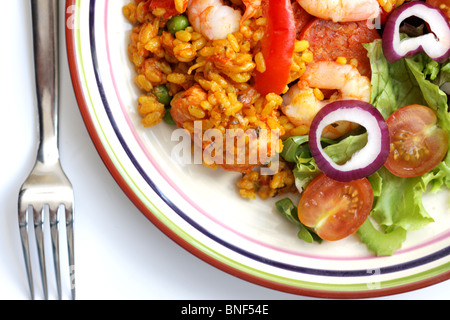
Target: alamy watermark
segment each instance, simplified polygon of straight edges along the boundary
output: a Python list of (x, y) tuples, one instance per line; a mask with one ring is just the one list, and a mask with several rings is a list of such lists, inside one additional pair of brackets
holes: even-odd
[(71, 5), (66, 8), (66, 27), (68, 30), (72, 30), (79, 29), (79, 21), (80, 20), (76, 19), (77, 10), (80, 8), (76, 6), (78, 5)]
[(372, 268), (374, 269), (370, 269), (366, 270), (367, 274), (370, 276), (373, 281), (369, 282), (366, 283), (367, 287), (372, 290), (380, 289), (381, 287), (381, 282), (380, 275), (381, 277), (381, 272), (380, 268)]
[(197, 164), (235, 166), (252, 166), (263, 165), (261, 168), (261, 174), (266, 175), (274, 175), (278, 170), (279, 163), (280, 135), (279, 130), (265, 129), (258, 128), (254, 129), (226, 129), (222, 131), (216, 128), (204, 130), (202, 121), (195, 121), (193, 133), (183, 128), (175, 129), (172, 133), (171, 140), (178, 143), (171, 149), (171, 157), (179, 162), (183, 164)]

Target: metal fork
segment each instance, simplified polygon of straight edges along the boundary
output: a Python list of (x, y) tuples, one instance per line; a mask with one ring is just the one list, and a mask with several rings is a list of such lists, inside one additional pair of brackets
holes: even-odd
[(45, 264), (44, 243), (44, 216), (48, 213), (58, 296), (61, 300), (61, 281), (59, 243), (59, 212), (64, 210), (67, 237), (72, 299), (75, 299), (74, 247), (73, 228), (73, 206), (74, 198), (72, 185), (61, 168), (58, 145), (59, 71), (58, 28), (58, 0), (31, 0), (31, 6), (34, 44), (33, 42), (37, 100), (40, 139), (36, 162), (32, 171), (20, 189), (18, 200), (19, 226), (26, 269), (31, 296), (34, 300), (34, 289), (28, 237), (28, 214), (32, 211), (37, 248), (44, 294), (44, 298), (48, 300), (47, 274)]

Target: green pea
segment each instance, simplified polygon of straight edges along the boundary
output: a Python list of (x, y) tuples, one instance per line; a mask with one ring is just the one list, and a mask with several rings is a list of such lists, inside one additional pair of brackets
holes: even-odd
[(184, 15), (179, 15), (172, 17), (167, 23), (167, 27), (169, 31), (170, 32), (171, 32), (174, 36), (177, 31), (185, 30), (190, 24), (188, 18)]
[(170, 110), (166, 110), (166, 112), (163, 118), (163, 121), (166, 123), (170, 125), (174, 125), (176, 124), (172, 117), (170, 113)]
[(170, 108), (170, 103), (172, 99), (172, 97), (169, 92), (168, 88), (164, 85), (160, 85), (156, 87), (155, 87), (153, 91), (154, 94), (160, 103), (164, 104), (166, 109), (169, 108)]

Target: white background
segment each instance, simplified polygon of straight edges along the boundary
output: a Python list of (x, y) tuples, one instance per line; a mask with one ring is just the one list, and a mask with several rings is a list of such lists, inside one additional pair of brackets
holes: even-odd
[[(280, 299), (311, 299), (279, 292), (258, 286), (230, 275), (209, 265), (178, 246), (150, 223), (135, 207), (113, 180), (96, 151), (88, 135), (77, 106), (70, 79), (66, 57), (63, 22), (61, 18), (61, 78), (60, 141), (62, 164), (74, 187), (76, 200), (75, 244), (76, 248), (76, 286), (78, 299)], [(17, 224), (17, 197), (20, 186), (32, 168), (36, 153), (37, 131), (33, 67), (29, 0), (3, 1), (0, 16), (1, 57), (0, 62), (0, 231), (0, 299), (30, 299), (28, 290)], [(430, 287), (380, 299), (450, 299), (450, 280)], [(35, 271), (36, 298), (42, 298), (39, 276)], [(56, 298), (53, 277), (49, 277), (50, 299)], [(69, 282), (66, 278), (63, 298), (69, 298)], [(65, 1), (61, 0), (60, 10), (63, 15)], [(49, 262), (48, 269), (53, 269)], [(61, 247), (66, 248), (63, 241)]]

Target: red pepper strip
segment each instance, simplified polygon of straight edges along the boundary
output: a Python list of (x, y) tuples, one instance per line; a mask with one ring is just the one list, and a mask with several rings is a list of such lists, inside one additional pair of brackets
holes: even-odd
[(147, 3), (144, 5), (147, 5), (150, 10), (153, 10), (157, 8), (162, 8), (166, 10), (165, 14), (162, 16), (166, 19), (168, 19), (174, 16), (180, 14), (176, 9), (174, 0), (147, 0)]
[(265, 35), (261, 42), (261, 49), (266, 65), (266, 71), (262, 73), (257, 71), (255, 79), (255, 87), (261, 95), (266, 95), (269, 93), (281, 94), (284, 90), (289, 80), (289, 76), (295, 44), (295, 20), (291, 4), (291, 0), (268, 0), (268, 2), (265, 14), (268, 20)]
[(383, 9), (385, 8), (380, 7), (381, 11), (380, 16), (380, 23), (383, 27), (384, 26), (387, 20), (387, 19), (392, 11), (391, 12), (387, 12)]

